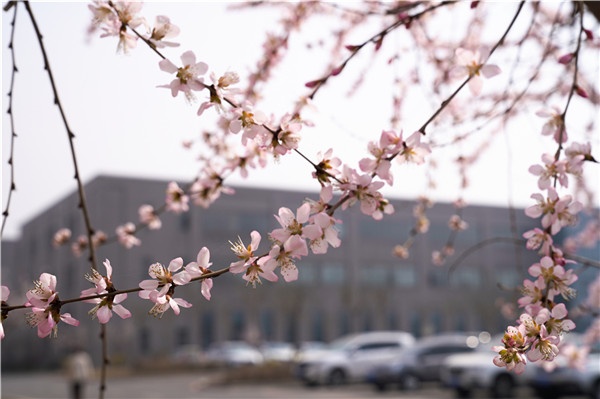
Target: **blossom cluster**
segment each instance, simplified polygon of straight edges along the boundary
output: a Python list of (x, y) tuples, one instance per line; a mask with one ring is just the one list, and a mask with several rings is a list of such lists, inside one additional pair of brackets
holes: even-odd
[[(561, 298), (567, 302), (575, 296), (575, 291), (571, 286), (578, 278), (572, 269), (567, 268), (575, 261), (567, 259), (562, 249), (556, 246), (553, 238), (566, 226), (574, 225), (577, 221), (577, 215), (584, 207), (569, 194), (559, 195), (558, 186), (564, 189), (569, 186), (569, 174), (576, 177), (582, 174), (584, 161), (593, 159), (590, 144), (572, 143), (565, 151), (565, 159), (559, 158), (560, 150), (556, 155), (546, 154), (542, 156), (543, 165), (534, 165), (529, 168), (529, 172), (538, 178), (538, 188), (546, 192), (531, 194), (536, 203), (525, 210), (525, 214), (532, 218), (541, 218), (541, 228), (535, 228), (524, 233), (527, 248), (538, 252), (541, 260), (529, 267), (528, 271), (531, 278), (523, 280), (522, 295), (518, 302), (523, 311), (518, 320), (516, 326), (509, 326), (502, 340), (502, 344), (493, 348), (499, 353), (493, 360), (496, 365), (520, 373), (524, 371), (527, 361), (535, 362), (539, 361), (552, 362), (560, 352), (563, 334), (574, 329), (576, 324), (567, 318), (568, 312), (564, 302), (557, 302)], [(556, 143), (561, 147), (566, 140), (563, 114), (553, 113), (550, 121), (546, 122), (542, 131), (542, 135), (552, 135)], [(551, 112), (537, 112), (541, 116), (548, 116)], [(567, 354), (574, 348), (566, 349)], [(586, 352), (584, 348), (580, 355)]]

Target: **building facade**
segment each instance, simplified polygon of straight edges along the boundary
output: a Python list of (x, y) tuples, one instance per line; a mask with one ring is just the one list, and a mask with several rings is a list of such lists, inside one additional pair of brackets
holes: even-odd
[[(160, 319), (147, 315), (152, 303), (133, 294), (122, 304), (133, 313), (132, 319), (122, 320), (116, 315), (108, 324), (109, 349), (113, 363), (123, 362), (131, 364), (147, 359), (167, 356), (182, 346), (192, 344), (204, 347), (215, 341), (244, 339), (254, 343), (269, 340), (299, 343), (308, 340), (328, 341), (346, 333), (370, 330), (404, 330), (420, 336), (449, 331), (502, 331), (508, 323), (499, 310), (499, 299), (510, 302), (519, 297), (516, 289), (527, 275), (527, 267), (537, 259), (535, 253), (508, 242), (493, 243), (475, 251), (449, 272), (449, 264), (460, 254), (477, 243), (496, 237), (512, 237), (509, 209), (469, 206), (463, 210), (463, 218), (470, 227), (456, 236), (455, 255), (443, 266), (432, 265), (431, 252), (443, 247), (450, 234), (448, 219), (455, 211), (451, 204), (436, 204), (426, 212), (431, 223), (427, 234), (417, 236), (408, 259), (400, 259), (391, 253), (394, 245), (404, 241), (414, 224), (413, 201), (392, 201), (397, 212), (378, 221), (362, 214), (357, 206), (337, 215), (343, 222), (340, 227), (341, 248), (329, 250), (325, 255), (309, 255), (297, 263), (300, 278), (293, 283), (263, 281), (255, 290), (238, 275), (227, 273), (215, 279), (210, 302), (201, 296), (199, 283), (177, 288), (177, 295), (194, 304), (176, 317), (170, 310)], [(181, 256), (186, 264), (196, 260), (197, 253), (204, 246), (209, 247), (213, 271), (224, 268), (237, 259), (230, 249), (229, 241), (236, 241), (238, 236), (249, 245), (251, 230), (258, 230), (263, 238), (258, 253), (268, 250), (267, 232), (279, 226), (274, 216), (282, 205), (295, 211), (306, 197), (318, 200), (318, 193), (295, 192), (238, 187), (234, 195), (224, 195), (208, 209), (191, 206), (189, 212), (179, 214), (163, 213), (161, 230), (143, 230), (136, 235), (142, 242), (142, 246), (126, 249), (114, 241), (97, 249), (98, 262), (109, 259), (113, 267), (113, 281), (117, 289), (133, 288), (148, 277), (148, 266), (157, 261), (167, 266), (171, 259)], [(18, 241), (2, 243), (2, 283), (11, 289), (10, 304), (25, 302), (24, 294), (43, 271), (58, 276), (57, 290), (61, 299), (76, 297), (91, 285), (82, 277), (90, 270), (87, 256), (74, 257), (68, 246), (54, 248), (51, 241), (55, 232), (65, 226), (76, 236), (84, 231), (77, 195), (73, 193), (49, 208), (26, 224)], [(85, 346), (99, 360), (99, 323), (86, 314), (93, 304), (66, 304), (62, 311), (69, 312), (82, 323), (76, 328), (60, 323), (57, 339), (38, 339), (35, 330), (25, 325), (21, 311), (11, 312), (4, 323), (6, 337), (2, 343), (2, 367), (56, 366), (64, 350), (75, 343)], [(114, 236), (115, 227), (129, 221), (137, 223), (139, 206), (146, 203), (158, 206), (164, 202), (166, 181), (101, 176), (88, 183), (85, 188), (93, 228)], [(521, 209), (515, 211), (518, 234), (537, 226), (537, 221), (527, 218)]]

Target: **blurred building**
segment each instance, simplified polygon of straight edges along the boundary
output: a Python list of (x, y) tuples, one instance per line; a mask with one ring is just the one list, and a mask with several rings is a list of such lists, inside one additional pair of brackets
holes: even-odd
[[(133, 294), (122, 304), (134, 314), (130, 320), (121, 320), (116, 314), (108, 324), (109, 350), (113, 364), (167, 356), (181, 346), (193, 344), (204, 347), (215, 341), (244, 339), (256, 343), (265, 340), (296, 342), (307, 340), (330, 340), (349, 332), (386, 329), (409, 331), (418, 336), (447, 331), (502, 331), (508, 323), (499, 310), (502, 299), (509, 303), (519, 296), (515, 290), (526, 276), (528, 266), (537, 260), (536, 254), (508, 242), (491, 243), (473, 252), (449, 273), (449, 265), (468, 248), (492, 237), (511, 237), (511, 214), (508, 209), (468, 205), (462, 216), (470, 227), (457, 235), (454, 255), (442, 266), (432, 265), (431, 252), (444, 246), (450, 234), (448, 220), (455, 210), (451, 204), (436, 204), (426, 212), (431, 224), (428, 233), (417, 237), (407, 261), (392, 256), (392, 246), (405, 240), (414, 224), (412, 213), (414, 202), (392, 201), (397, 212), (379, 222), (361, 213), (357, 206), (335, 216), (343, 220), (340, 233), (342, 246), (323, 255), (311, 255), (298, 262), (299, 280), (292, 283), (263, 281), (263, 285), (253, 289), (238, 275), (226, 274), (214, 280), (211, 301), (202, 298), (198, 283), (177, 288), (176, 295), (194, 304), (176, 317), (169, 309), (161, 320), (148, 315), (152, 303)], [(318, 199), (318, 193), (297, 192), (238, 187), (232, 196), (224, 195), (208, 209), (192, 206), (189, 212), (178, 215), (167, 213), (161, 215), (163, 226), (159, 231), (144, 230), (138, 233), (143, 245), (128, 250), (116, 242), (101, 246), (97, 252), (98, 262), (109, 259), (113, 267), (113, 281), (117, 289), (134, 288), (141, 280), (148, 279), (148, 266), (157, 261), (167, 266), (171, 259), (181, 256), (186, 264), (196, 260), (197, 253), (204, 245), (211, 250), (212, 271), (224, 268), (237, 259), (228, 247), (239, 236), (249, 245), (251, 230), (258, 230), (263, 238), (258, 253), (268, 250), (267, 232), (279, 226), (274, 216), (282, 205), (295, 211), (306, 197)], [(68, 246), (54, 248), (51, 241), (55, 232), (64, 226), (72, 229), (75, 237), (84, 231), (77, 195), (73, 193), (40, 214), (23, 227), (21, 238), (16, 242), (2, 241), (2, 284), (11, 288), (10, 305), (26, 302), (25, 293), (42, 272), (56, 274), (60, 299), (76, 297), (91, 285), (83, 277), (89, 270), (88, 256), (74, 257)], [(75, 303), (63, 306), (62, 312), (69, 312), (82, 323), (78, 328), (60, 322), (57, 339), (38, 339), (35, 330), (25, 325), (22, 311), (11, 312), (4, 324), (6, 337), (2, 342), (2, 368), (56, 365), (65, 349), (74, 343), (83, 344), (99, 359), (99, 323), (87, 314), (92, 304)], [(158, 206), (164, 202), (166, 181), (101, 176), (88, 183), (85, 189), (94, 228), (113, 236), (116, 226), (129, 221), (137, 223), (139, 206), (146, 203)], [(537, 221), (526, 217), (522, 210), (515, 210), (516, 230), (519, 234), (537, 226)], [(99, 270), (105, 275), (104, 267), (99, 263)]]

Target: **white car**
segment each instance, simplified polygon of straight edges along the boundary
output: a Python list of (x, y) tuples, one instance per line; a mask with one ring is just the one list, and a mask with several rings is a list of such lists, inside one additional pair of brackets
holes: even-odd
[(527, 365), (524, 372), (518, 375), (513, 372), (509, 372), (503, 367), (499, 367), (494, 364), (493, 360), (497, 353), (492, 350), (492, 346), (500, 344), (501, 336), (491, 337), (488, 344), (482, 344), (475, 352), (452, 355), (445, 359), (441, 372), (442, 383), (446, 386), (454, 389), (459, 397), (469, 397), (473, 391), (484, 390), (495, 398), (509, 398), (514, 396), (515, 387), (526, 386), (530, 378), (535, 371), (535, 363)]
[(317, 359), (304, 362), (298, 365), (297, 374), (307, 385), (317, 385), (321, 384), (338, 385), (350, 382), (364, 382), (370, 370), (380, 365), (388, 363), (398, 356), (402, 350), (414, 344), (415, 340), (411, 334), (406, 332), (384, 331), (378, 331), (351, 335), (340, 338), (332, 342), (328, 349)]

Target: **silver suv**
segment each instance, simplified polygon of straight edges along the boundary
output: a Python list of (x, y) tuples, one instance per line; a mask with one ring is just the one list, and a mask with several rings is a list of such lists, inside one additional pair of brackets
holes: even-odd
[(415, 339), (410, 333), (393, 331), (378, 331), (345, 336), (333, 341), (319, 359), (299, 364), (297, 374), (307, 385), (317, 385), (321, 384), (338, 385), (350, 382), (365, 382), (369, 371), (375, 367), (388, 363), (398, 356), (403, 349), (414, 344)]

